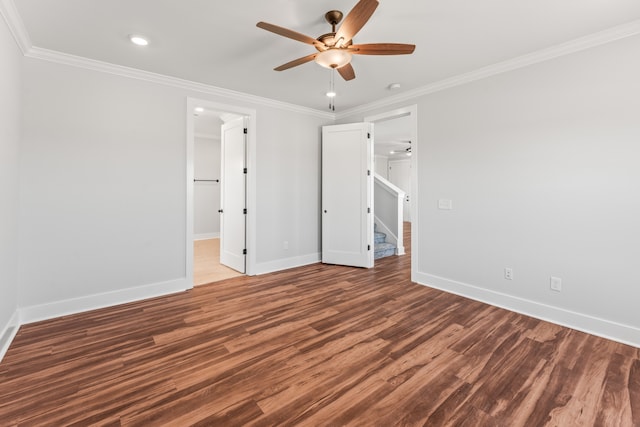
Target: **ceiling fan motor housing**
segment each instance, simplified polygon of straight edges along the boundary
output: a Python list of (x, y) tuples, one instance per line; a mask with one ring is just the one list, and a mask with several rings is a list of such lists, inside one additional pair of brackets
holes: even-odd
[(331, 10), (325, 14), (325, 19), (332, 27), (332, 32), (335, 32), (335, 28), (337, 24), (341, 21), (343, 17), (343, 13), (341, 11), (335, 10)]

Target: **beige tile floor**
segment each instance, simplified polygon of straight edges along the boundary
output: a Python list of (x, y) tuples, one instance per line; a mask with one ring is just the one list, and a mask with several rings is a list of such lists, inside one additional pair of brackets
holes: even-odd
[(219, 259), (219, 251), (220, 243), (218, 238), (212, 239), (194, 241), (194, 286), (202, 285), (242, 275), (242, 274), (232, 269), (220, 264)]

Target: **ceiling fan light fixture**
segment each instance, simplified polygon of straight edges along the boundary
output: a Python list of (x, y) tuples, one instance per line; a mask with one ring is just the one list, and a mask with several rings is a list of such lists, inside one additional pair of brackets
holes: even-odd
[(344, 49), (334, 48), (330, 48), (326, 50), (317, 54), (315, 58), (315, 62), (322, 66), (326, 68), (333, 69), (339, 68), (347, 64), (351, 61), (352, 54), (348, 52)]

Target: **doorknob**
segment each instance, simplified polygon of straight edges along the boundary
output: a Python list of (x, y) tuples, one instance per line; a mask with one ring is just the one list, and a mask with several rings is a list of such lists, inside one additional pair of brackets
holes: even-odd
[(221, 209), (218, 210), (219, 213), (223, 213), (223, 210)]
[(327, 210), (324, 210), (324, 213), (327, 213)]

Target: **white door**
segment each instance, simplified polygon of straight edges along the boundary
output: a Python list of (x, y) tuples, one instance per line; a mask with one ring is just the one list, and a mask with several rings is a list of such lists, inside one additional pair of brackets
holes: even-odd
[(411, 190), (411, 160), (398, 160), (396, 161), (389, 161), (389, 181), (401, 189), (406, 193), (403, 204), (403, 221), (411, 222), (410, 214), (411, 208), (410, 198)]
[(239, 118), (223, 124), (221, 130), (221, 187), (220, 232), (220, 263), (240, 272), (245, 273), (246, 248), (245, 244), (246, 222), (246, 138), (245, 131), (246, 127), (245, 118)]
[(370, 268), (374, 266), (373, 229), (373, 152), (372, 147), (373, 125), (368, 122), (342, 125), (326, 126), (322, 128), (322, 262), (326, 263)]

